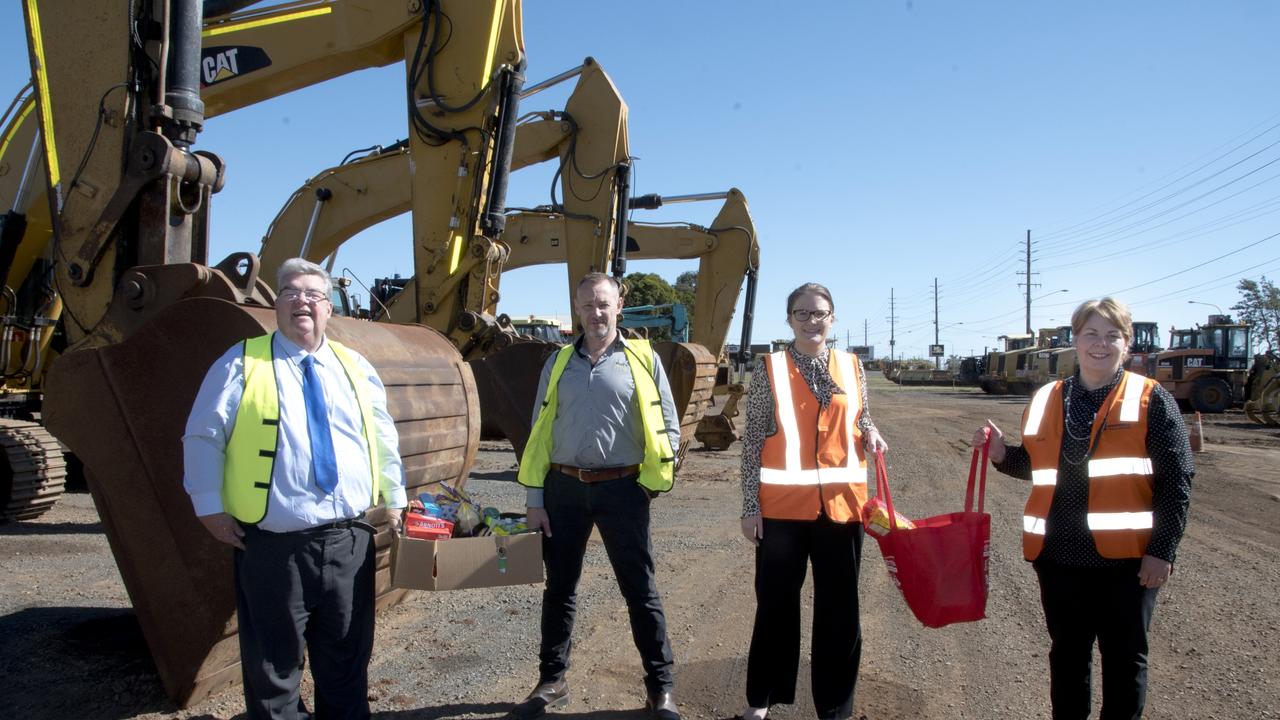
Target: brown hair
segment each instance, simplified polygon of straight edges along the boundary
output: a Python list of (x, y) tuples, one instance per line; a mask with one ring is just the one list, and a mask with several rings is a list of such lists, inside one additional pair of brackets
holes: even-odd
[(820, 284), (811, 282), (803, 284), (795, 289), (788, 295), (787, 302), (787, 314), (789, 318), (794, 305), (803, 294), (814, 294), (825, 299), (830, 304), (832, 313), (834, 314), (834, 303), (830, 291), (824, 286)]
[(1079, 335), (1085, 323), (1095, 314), (1110, 323), (1120, 330), (1127, 345), (1133, 340), (1132, 316), (1130, 310), (1122, 303), (1109, 296), (1098, 300), (1090, 300), (1083, 303), (1074, 311), (1071, 320), (1072, 331), (1073, 335)]

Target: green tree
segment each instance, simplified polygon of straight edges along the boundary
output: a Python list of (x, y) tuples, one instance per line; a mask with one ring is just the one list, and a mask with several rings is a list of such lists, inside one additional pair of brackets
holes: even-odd
[(694, 321), (695, 309), (694, 304), (696, 295), (698, 274), (696, 271), (686, 271), (677, 276), (674, 289), (680, 303), (684, 304), (688, 317), (691, 327)]
[(677, 278), (673, 287), (681, 303), (691, 310), (693, 305), (696, 293), (698, 275), (696, 271), (687, 271), (680, 274)]
[(673, 304), (679, 301), (676, 291), (668, 282), (656, 274), (635, 272), (625, 276), (624, 281), (628, 289), (624, 303), (624, 307), (647, 305)]
[(1280, 289), (1263, 275), (1260, 282), (1242, 278), (1237, 287), (1241, 294), (1241, 300), (1230, 308), (1239, 313), (1240, 322), (1251, 327), (1253, 337), (1265, 352), (1280, 348)]

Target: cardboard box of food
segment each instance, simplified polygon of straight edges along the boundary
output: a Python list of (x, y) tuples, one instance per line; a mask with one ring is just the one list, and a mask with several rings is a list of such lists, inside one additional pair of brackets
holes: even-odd
[(537, 583), (544, 580), (540, 532), (516, 535), (428, 540), (395, 536), (392, 547), (392, 585), (398, 588), (429, 590), (448, 590)]

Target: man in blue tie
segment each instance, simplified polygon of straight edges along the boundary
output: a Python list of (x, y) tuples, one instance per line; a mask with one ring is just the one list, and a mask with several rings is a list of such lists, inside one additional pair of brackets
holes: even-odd
[(367, 669), (373, 645), (375, 552), (372, 527), (364, 521), (365, 511), (381, 499), (391, 510), (393, 528), (399, 526), (407, 502), (396, 428), (387, 410), (385, 390), (374, 368), (356, 352), (324, 336), (331, 313), (329, 274), (319, 266), (296, 257), (280, 265), (276, 309), (278, 332), (237, 343), (211, 366), (200, 389), (184, 432), (185, 486), (200, 521), (217, 540), (234, 547), (236, 602), (247, 718), (310, 719), (299, 687), (307, 648), (315, 687), (314, 712), (321, 718), (369, 718)]

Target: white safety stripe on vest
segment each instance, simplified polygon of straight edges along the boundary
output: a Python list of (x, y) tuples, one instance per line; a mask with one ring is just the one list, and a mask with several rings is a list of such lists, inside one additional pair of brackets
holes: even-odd
[(1090, 460), (1088, 464), (1088, 475), (1092, 478), (1120, 475), (1145, 475), (1149, 476), (1153, 474), (1152, 462), (1149, 458), (1133, 457), (1115, 457), (1117, 458), (1095, 459)]
[(1144, 382), (1132, 374), (1126, 373), (1125, 378), (1126, 385), (1121, 408), (1120, 422), (1131, 423), (1138, 421), (1142, 394), (1144, 389)]
[(1058, 472), (1056, 468), (1052, 469), (1032, 470), (1032, 483), (1036, 486), (1055, 486)]
[(1091, 530), (1140, 530), (1153, 528), (1153, 513), (1149, 511), (1139, 512), (1088, 513), (1087, 518), (1088, 525)]
[[(832, 350), (836, 357), (838, 368), (841, 374), (842, 388), (847, 395), (848, 417), (852, 418), (856, 416), (861, 407), (861, 394), (855, 386), (855, 373), (852, 354)], [(848, 422), (849, 438), (852, 439), (853, 423)]]
[(1057, 383), (1049, 383), (1038, 390), (1032, 400), (1023, 432), (1023, 437), (1037, 435), (1050, 396)]
[(801, 486), (816, 486), (822, 484), (867, 484), (867, 469), (860, 466), (851, 467), (835, 467), (816, 469), (786, 470), (762, 467), (760, 478), (761, 484)]
[(1024, 532), (1037, 535), (1045, 535), (1045, 519), (1027, 515), (1023, 517), (1024, 527)]
[(775, 403), (778, 409), (779, 426), (786, 453), (785, 468), (797, 468), (801, 467), (800, 456), (800, 438), (797, 415), (791, 392), (791, 379), (785, 354), (787, 350), (769, 354), (770, 374), (774, 381)]

